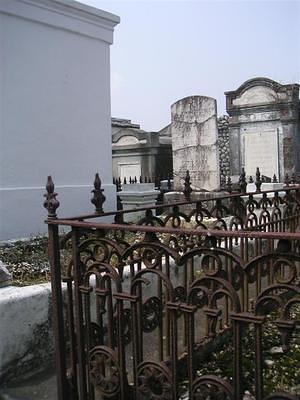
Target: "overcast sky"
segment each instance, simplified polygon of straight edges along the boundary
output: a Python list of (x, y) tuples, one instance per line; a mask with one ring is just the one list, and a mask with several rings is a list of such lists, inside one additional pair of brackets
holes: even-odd
[(225, 112), (225, 91), (234, 90), (246, 80), (258, 76), (268, 77), (282, 83), (299, 83), (300, 73), (300, 1), (214, 1), (199, 1), (151, 0), (122, 1), (80, 0), (85, 3), (121, 16), (121, 23), (115, 28), (114, 43), (111, 47), (111, 92), (112, 116), (130, 119), (146, 130), (160, 130), (170, 122), (170, 105), (181, 98), (192, 95), (203, 95), (217, 98), (219, 116)]

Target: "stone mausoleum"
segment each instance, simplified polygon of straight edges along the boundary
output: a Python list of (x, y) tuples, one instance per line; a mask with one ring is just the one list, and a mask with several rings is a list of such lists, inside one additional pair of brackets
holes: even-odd
[(231, 160), (231, 175), (238, 175), (243, 166), (249, 176), (255, 174), (256, 167), (259, 166), (264, 176), (272, 177), (274, 173), (280, 180), (284, 179), (285, 174), (291, 174), (300, 171), (300, 136), (299, 113), (300, 108), (299, 97), (299, 85), (295, 84), (282, 85), (268, 78), (255, 78), (247, 81), (234, 91), (226, 92), (226, 106), (229, 117), (229, 137)]
[(227, 177), (231, 176), (233, 181), (237, 181), (243, 167), (248, 175), (254, 176), (257, 166), (265, 177), (271, 178), (275, 175), (282, 182), (286, 174), (300, 173), (300, 108), (298, 84), (281, 84), (267, 78), (258, 77), (246, 81), (237, 90), (225, 92), (227, 115), (217, 117), (217, 109), (216, 100), (205, 96), (191, 96), (177, 101), (171, 107), (171, 123), (159, 132), (148, 132), (141, 130), (139, 125), (131, 124), (131, 121), (112, 119), (113, 149), (113, 173), (115, 177), (152, 176), (162, 175), (161, 166), (169, 173), (173, 172), (175, 189), (182, 187), (185, 171), (189, 169), (192, 183), (197, 189), (216, 190), (224, 183)]
[(111, 124), (112, 126), (112, 149), (113, 171), (113, 176), (117, 178), (120, 177), (122, 180), (136, 177), (138, 181), (141, 175), (143, 180), (160, 176), (164, 178), (172, 174), (172, 156), (171, 137), (168, 129), (163, 129), (158, 132), (150, 132), (140, 129), (140, 125), (132, 123), (131, 120), (124, 119), (112, 118)]

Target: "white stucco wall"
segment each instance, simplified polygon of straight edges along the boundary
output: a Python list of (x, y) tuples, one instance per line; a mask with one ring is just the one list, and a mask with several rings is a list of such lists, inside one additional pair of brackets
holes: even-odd
[(52, 175), (61, 204), (59, 215), (68, 215), (94, 210), (89, 201), (95, 172), (99, 172), (105, 191), (106, 199), (105, 210), (115, 209), (115, 189), (112, 181), (110, 99), (110, 45), (113, 39), (113, 28), (120, 21), (117, 16), (72, 1), (62, 0), (0, 0), (0, 131), (1, 135), (0, 150), (0, 240), (22, 237), (44, 232), (46, 228), (43, 222), (47, 212), (42, 208), (44, 186), (48, 175)]

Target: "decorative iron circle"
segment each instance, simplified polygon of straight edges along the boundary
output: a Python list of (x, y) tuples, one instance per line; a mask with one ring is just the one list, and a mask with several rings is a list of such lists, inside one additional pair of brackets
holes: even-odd
[(109, 397), (113, 397), (117, 395), (120, 390), (120, 372), (118, 364), (116, 360), (116, 356), (113, 350), (105, 346), (98, 346), (91, 350), (89, 357), (90, 380), (98, 391), (104, 396)]
[(205, 375), (195, 380), (192, 386), (192, 400), (205, 400), (209, 399), (220, 400), (234, 400), (233, 390), (230, 384), (219, 378), (215, 376), (211, 375)]
[(195, 221), (197, 224), (201, 224), (203, 222), (204, 216), (202, 212), (200, 211), (196, 211), (195, 216)]
[(162, 307), (161, 300), (154, 296), (149, 298), (148, 298), (142, 307), (142, 328), (144, 332), (151, 332), (157, 327), (162, 316)]
[(175, 228), (179, 228), (181, 225), (181, 221), (179, 216), (174, 216), (172, 219), (172, 227)]
[(182, 286), (178, 286), (174, 288), (174, 301), (177, 302), (185, 302), (186, 300), (186, 289)]
[[(277, 283), (282, 284), (288, 284), (292, 282), (297, 276), (297, 269), (294, 263), (289, 260), (281, 258), (281, 259), (276, 260), (273, 265), (274, 277)], [(286, 277), (284, 276), (287, 268), (288, 270), (288, 276)]]
[(195, 305), (197, 308), (201, 308), (207, 305), (208, 304), (208, 300), (207, 293), (202, 289), (204, 288), (196, 287), (192, 289), (190, 296), (190, 300), (191, 304)]
[(204, 255), (201, 261), (201, 265), (203, 269), (205, 274), (208, 276), (214, 276), (218, 274), (221, 270), (222, 268), (222, 264), (221, 260), (217, 255), (207, 254), (205, 255)]
[(139, 395), (138, 398), (141, 398), (155, 400), (172, 400), (172, 382), (171, 371), (164, 365), (153, 362), (144, 362), (140, 364), (137, 370), (138, 387), (137, 387)]
[(147, 268), (154, 269), (161, 265), (161, 255), (158, 250), (154, 250), (154, 249), (147, 247), (149, 248), (145, 248), (142, 252), (142, 259), (144, 263)]
[(109, 255), (109, 251), (108, 246), (102, 243), (100, 244), (96, 244), (93, 249), (93, 255), (95, 260), (99, 262), (103, 262), (107, 260)]

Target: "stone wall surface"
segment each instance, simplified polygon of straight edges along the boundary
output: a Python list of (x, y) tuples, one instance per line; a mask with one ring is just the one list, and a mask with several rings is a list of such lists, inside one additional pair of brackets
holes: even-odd
[(230, 155), (229, 132), (229, 116), (224, 115), (218, 118), (218, 144), (219, 152), (220, 174), (220, 182), (225, 182), (226, 178), (230, 175)]
[(215, 99), (203, 96), (191, 96), (178, 101), (171, 106), (171, 124), (172, 144), (173, 158), (174, 190), (182, 190), (183, 182), (187, 170), (189, 170), (192, 184), (196, 189), (216, 190), (219, 186), (219, 171), (218, 148), (217, 114), (216, 101)]

